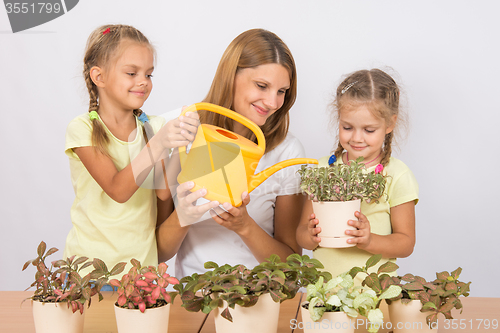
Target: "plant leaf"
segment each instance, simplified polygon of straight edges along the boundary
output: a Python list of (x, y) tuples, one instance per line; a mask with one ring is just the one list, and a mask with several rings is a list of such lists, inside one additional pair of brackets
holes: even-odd
[(382, 256), (381, 254), (377, 254), (372, 256), (367, 260), (366, 265), (366, 267), (367, 269), (374, 266), (381, 260)]
[(395, 272), (399, 267), (398, 265), (393, 262), (389, 261), (380, 266), (378, 270), (378, 274), (383, 273), (383, 272), (388, 273)]
[(37, 249), (37, 253), (39, 257), (43, 257), (44, 254), (46, 249), (46, 243), (44, 241), (40, 241), (42, 242), (40, 243)]
[(116, 275), (124, 271), (126, 264), (125, 262), (119, 262), (114, 266), (110, 272), (110, 275)]
[(230, 321), (231, 322), (233, 322), (233, 320), (232, 316), (229, 311), (229, 309), (230, 308), (226, 307), (221, 314), (222, 317)]

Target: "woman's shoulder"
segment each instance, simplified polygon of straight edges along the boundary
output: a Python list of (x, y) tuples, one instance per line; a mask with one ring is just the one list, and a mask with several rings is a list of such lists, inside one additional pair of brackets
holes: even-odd
[(288, 132), (284, 140), (272, 150), (265, 155), (278, 157), (278, 158), (283, 156), (289, 158), (301, 157), (305, 157), (305, 151), (303, 146), (299, 139), (290, 132)]

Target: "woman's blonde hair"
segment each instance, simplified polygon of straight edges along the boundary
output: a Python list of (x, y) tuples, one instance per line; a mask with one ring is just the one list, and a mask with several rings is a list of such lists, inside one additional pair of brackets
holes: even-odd
[[(379, 69), (373, 69), (369, 70), (361, 70), (348, 75), (338, 87), (336, 93), (336, 98), (334, 104), (338, 118), (342, 111), (354, 106), (365, 105), (377, 116), (385, 120), (386, 124), (391, 124), (394, 115), (399, 116), (400, 106), (400, 90), (396, 82), (390, 75)], [(386, 134), (383, 146), (381, 164), (386, 165), (389, 161), (392, 151), (391, 145), (394, 137), (394, 130)], [(344, 149), (339, 142), (334, 154), (339, 159), (342, 155)]]
[[(155, 51), (148, 39), (137, 29), (131, 26), (125, 25), (103, 25), (94, 30), (88, 38), (84, 58), (84, 63), (83, 74), (90, 99), (88, 112), (94, 111), (98, 112), (99, 108), (99, 99), (97, 87), (91, 79), (90, 71), (94, 66), (103, 67), (109, 66), (111, 60), (116, 59), (124, 49), (120, 47), (122, 41), (126, 40), (141, 44), (148, 47), (154, 55)], [(107, 156), (111, 157), (106, 149), (109, 142), (109, 138), (104, 127), (101, 123), (99, 119), (92, 119), (92, 145), (99, 151)], [(153, 130), (147, 121), (143, 128), (143, 133), (147, 141), (153, 134)], [(143, 110), (137, 109), (133, 111), (136, 116), (140, 116)]]
[[(252, 29), (242, 33), (233, 40), (225, 51), (221, 59), (209, 91), (204, 101), (232, 109), (234, 98), (234, 82), (237, 71), (242, 69), (255, 67), (265, 64), (280, 64), (289, 72), (290, 86), (286, 93), (282, 107), (269, 117), (261, 128), (266, 140), (266, 152), (270, 151), (285, 139), (289, 126), (289, 111), (296, 99), (297, 82), (295, 65), (293, 57), (287, 46), (278, 36), (271, 32), (263, 29)], [(211, 124), (231, 130), (233, 129), (233, 121), (221, 115), (203, 111), (199, 113), (201, 122)], [(249, 139), (255, 140), (255, 136), (251, 135)]]

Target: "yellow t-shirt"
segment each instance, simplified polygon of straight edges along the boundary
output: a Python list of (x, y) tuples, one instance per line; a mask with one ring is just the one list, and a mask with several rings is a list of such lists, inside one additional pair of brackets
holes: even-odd
[[(73, 119), (67, 127), (66, 136), (65, 152), (69, 158), (72, 184), (75, 192), (75, 198), (70, 213), (73, 226), (67, 237), (64, 253), (64, 258), (74, 255), (102, 259), (110, 271), (117, 262), (127, 262), (127, 266), (122, 274), (126, 273), (131, 266), (130, 259), (134, 258), (138, 260), (144, 265), (158, 265), (158, 260), (155, 234), (156, 222), (156, 195), (152, 185), (153, 178), (151, 172), (147, 179), (126, 203), (119, 203), (110, 198), (92, 177), (73, 150), (73, 148), (91, 146), (92, 126), (87, 112)], [(143, 124), (136, 118), (137, 131), (133, 140), (126, 142), (118, 139), (102, 124), (106, 130), (110, 140), (108, 150), (119, 172), (126, 167), (138, 154), (145, 145), (145, 141), (142, 130)], [(164, 123), (163, 117), (149, 117), (155, 134)], [(82, 276), (91, 271), (92, 267), (83, 272)]]
[[(392, 229), (390, 217), (390, 208), (408, 202), (413, 201), (418, 202), (418, 184), (411, 170), (401, 161), (393, 157), (391, 157), (389, 162), (383, 172), (388, 175), (384, 196), (380, 199), (378, 204), (374, 202), (368, 204), (363, 200), (361, 203), (361, 211), (367, 218), (370, 222), (371, 232), (380, 235), (388, 235), (392, 233)], [(326, 271), (328, 271), (334, 276), (349, 270), (355, 266), (363, 267), (371, 254), (355, 246), (346, 248), (317, 248), (313, 253), (314, 258), (320, 260), (324, 266)], [(328, 156), (320, 158), (318, 167), (323, 167), (328, 166)], [(395, 262), (395, 258), (390, 259), (383, 259), (374, 267), (369, 271), (375, 271), (381, 265), (389, 260)], [(367, 172), (373, 171), (375, 166), (367, 168)], [(342, 158), (334, 163), (343, 163)], [(365, 279), (360, 273), (357, 278)]]

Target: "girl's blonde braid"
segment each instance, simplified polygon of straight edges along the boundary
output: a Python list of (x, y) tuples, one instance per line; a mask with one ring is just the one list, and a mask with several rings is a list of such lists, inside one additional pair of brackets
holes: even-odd
[[(109, 138), (106, 132), (98, 118), (91, 120), (93, 130), (91, 140), (92, 140), (92, 144), (95, 148), (106, 156), (110, 157), (106, 147), (109, 142)], [(88, 64), (84, 64), (84, 75), (85, 81), (89, 94), (89, 112), (93, 111), (97, 112), (99, 108), (98, 101), (98, 95), (97, 88), (93, 82), (90, 76), (90, 69)]]
[(384, 142), (383, 150), (382, 154), (382, 158), (380, 163), (385, 167), (389, 162), (391, 156), (392, 150), (391, 145), (393, 137), (393, 132), (391, 131), (390, 133), (386, 134)]
[[(144, 122), (143, 123), (143, 135), (145, 139), (146, 144), (148, 143), (149, 139), (151, 139), (154, 135), (154, 131), (152, 127), (149, 122), (150, 121), (146, 121)], [(140, 109), (136, 109), (132, 111), (136, 117), (139, 117), (144, 112)]]
[(338, 161), (339, 160), (342, 158), (342, 154), (344, 150), (344, 149), (340, 143), (339, 141), (337, 149), (335, 150), (334, 154)]

